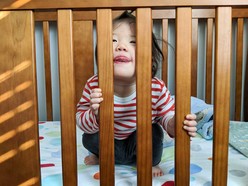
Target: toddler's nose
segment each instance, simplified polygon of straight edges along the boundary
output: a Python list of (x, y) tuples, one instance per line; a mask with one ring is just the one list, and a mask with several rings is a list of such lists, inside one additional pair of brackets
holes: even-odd
[(118, 51), (127, 51), (127, 47), (123, 44), (120, 43), (120, 45), (119, 43), (116, 49)]

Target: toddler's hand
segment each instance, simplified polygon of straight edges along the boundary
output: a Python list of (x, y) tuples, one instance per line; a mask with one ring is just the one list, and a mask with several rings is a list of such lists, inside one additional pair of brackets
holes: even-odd
[(95, 115), (97, 116), (98, 114), (98, 110), (100, 106), (100, 104), (103, 100), (102, 95), (101, 91), (102, 92), (100, 88), (95, 88), (97, 89), (93, 89), (90, 95), (90, 108)]
[(190, 136), (195, 137), (196, 135), (197, 127), (196, 129), (197, 122), (195, 121), (196, 117), (196, 115), (194, 114), (189, 114), (187, 115), (186, 116), (186, 117), (184, 121), (184, 125), (183, 128), (187, 131)]

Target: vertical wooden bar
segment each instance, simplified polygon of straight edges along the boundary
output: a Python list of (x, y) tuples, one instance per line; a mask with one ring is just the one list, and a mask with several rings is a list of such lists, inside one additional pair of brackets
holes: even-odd
[(113, 56), (112, 33), (112, 13), (111, 9), (97, 9), (97, 42), (98, 62), (98, 66), (99, 86), (102, 90), (103, 98), (104, 101), (101, 103), (100, 112), (100, 158), (100, 184), (105, 185), (114, 186), (115, 182), (114, 177), (114, 105), (113, 101), (114, 97), (113, 82)]
[(51, 72), (50, 55), (50, 40), (49, 27), (49, 23), (48, 21), (44, 21), (43, 24), (43, 33), (44, 51), (44, 58), (45, 70), (46, 94), (46, 101), (47, 119), (48, 121), (52, 121), (53, 120), (53, 116), (52, 99), (52, 91), (51, 76)]
[(236, 121), (240, 121), (241, 119), (241, 108), (242, 90), (242, 70), (243, 52), (243, 35), (244, 19), (242, 18), (238, 18), (237, 23), (237, 31), (236, 50), (236, 74), (235, 93), (235, 119)]
[(73, 30), (72, 25), (72, 14), (71, 10), (58, 10), (58, 27), (59, 61), (60, 85), (60, 94), (61, 116), (61, 125), (62, 147), (62, 154), (63, 186), (72, 186), (77, 185), (77, 170), (76, 147), (76, 123), (75, 119), (76, 105), (75, 97), (74, 72), (73, 49), (73, 38), (72, 34)]
[(82, 91), (87, 81), (94, 73), (94, 58), (93, 37), (93, 22), (91, 21), (74, 21), (73, 24), (73, 48), (74, 56), (73, 54), (74, 59), (75, 69), (75, 77), (76, 95), (76, 99), (78, 102), (82, 95)]
[(0, 52), (0, 135), (0, 179), (1, 185), (40, 185), (40, 167), (39, 148), (38, 125), (37, 91), (36, 80), (35, 50), (34, 37), (34, 20), (32, 11), (0, 11), (1, 14), (6, 16), (0, 19), (0, 33), (1, 37)]
[(214, 126), (213, 149), (213, 157), (212, 178), (212, 182), (213, 186), (226, 186), (227, 184), (228, 150), (229, 125), (230, 109), (230, 77), (231, 55), (231, 46), (232, 8), (228, 7), (217, 7), (216, 12), (216, 40), (215, 71), (214, 98), (214, 109), (215, 113), (214, 116)]
[(164, 57), (163, 63), (162, 66), (162, 79), (165, 83), (167, 87), (168, 85), (168, 43), (164, 43), (167, 42), (168, 42), (168, 19), (163, 19), (162, 22), (162, 35), (163, 41), (162, 46), (162, 50)]
[(176, 85), (175, 89), (176, 91), (175, 96), (176, 118), (175, 125), (176, 129), (175, 134), (176, 134), (175, 141), (175, 185), (178, 186), (185, 185), (189, 185), (190, 177), (190, 143), (190, 139), (187, 133), (182, 129), (184, 121), (186, 114), (190, 113), (190, 107), (191, 85), (191, 53), (192, 35), (191, 31), (192, 27), (192, 10), (188, 6), (183, 8), (177, 8), (176, 19), (176, 80), (175, 78)]
[(137, 105), (137, 150), (137, 178), (139, 186), (148, 185), (152, 185), (152, 131), (151, 124), (152, 118), (151, 95), (151, 81), (152, 64), (151, 66), (152, 58), (152, 23), (151, 8), (137, 8), (136, 33), (136, 38), (137, 42), (136, 51), (136, 69)]
[(192, 51), (191, 74), (191, 95), (197, 97), (197, 72), (198, 54), (198, 19), (192, 19)]
[(207, 35), (206, 58), (206, 84), (205, 99), (206, 103), (211, 104), (212, 94), (212, 60), (213, 38), (213, 20), (214, 19), (210, 18), (208, 19), (207, 20)]

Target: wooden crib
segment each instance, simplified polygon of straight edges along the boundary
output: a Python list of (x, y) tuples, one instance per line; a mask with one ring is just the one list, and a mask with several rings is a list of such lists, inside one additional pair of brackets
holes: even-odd
[[(232, 19), (238, 19), (237, 59), (235, 119), (240, 121), (241, 106), (242, 78), (243, 32), (244, 18), (248, 18), (248, 1), (242, 0), (229, 1), (225, 0), (206, 0), (172, 1), (162, 0), (154, 1), (148, 0), (144, 1), (132, 0), (86, 1), (72, 0), (68, 1), (42, 0), (1, 0), (0, 5), (0, 33), (1, 37), (0, 52), (0, 105), (0, 185), (40, 185), (40, 164), (39, 151), (37, 95), (35, 44), (34, 33), (35, 21), (42, 21), (44, 37), (44, 53), (46, 65), (47, 81), (47, 100), (51, 103), (50, 73), (49, 32), (49, 21), (57, 21), (58, 29), (58, 47), (60, 83), (60, 99), (62, 139), (63, 185), (77, 185), (77, 180), (75, 106), (81, 94), (83, 84), (93, 73), (94, 52), (93, 47), (93, 21), (96, 21), (98, 50), (98, 67), (99, 83), (104, 93), (104, 102), (101, 107), (100, 114), (100, 147), (100, 161), (101, 185), (115, 185), (114, 178), (113, 89), (112, 40), (112, 19), (122, 10), (136, 10), (137, 24), (137, 119), (138, 142), (137, 177), (138, 185), (151, 185), (152, 181), (151, 166), (151, 127), (150, 123), (151, 117), (151, 87), (147, 82), (151, 81), (151, 62), (151, 32), (144, 32), (144, 30), (152, 30), (152, 19), (162, 19), (163, 39), (167, 40), (168, 19), (176, 19), (176, 76), (175, 81), (176, 113), (175, 176), (175, 184), (179, 186), (184, 185), (189, 185), (190, 139), (183, 129), (181, 124), (184, 119), (185, 114), (190, 112), (190, 95), (196, 96), (197, 41), (196, 30), (200, 18), (207, 20), (208, 29), (206, 71), (212, 72), (213, 29), (215, 28), (215, 35), (214, 98), (214, 134), (212, 183), (216, 186), (227, 185), (228, 129), (230, 102), (230, 91), (231, 45)], [(211, 103), (211, 88), (212, 76), (206, 76), (206, 102)], [(167, 55), (168, 45), (162, 45), (165, 58), (162, 74), (163, 80), (167, 82)], [(52, 106), (48, 104), (49, 114)], [(47, 119), (52, 118), (51, 113)]]

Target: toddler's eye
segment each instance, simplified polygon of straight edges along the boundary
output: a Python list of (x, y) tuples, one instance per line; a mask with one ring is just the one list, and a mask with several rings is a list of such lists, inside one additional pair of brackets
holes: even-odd
[(130, 43), (136, 44), (136, 42), (137, 41), (134, 40), (130, 41)]
[(113, 42), (117, 42), (117, 40), (115, 39), (113, 39)]

